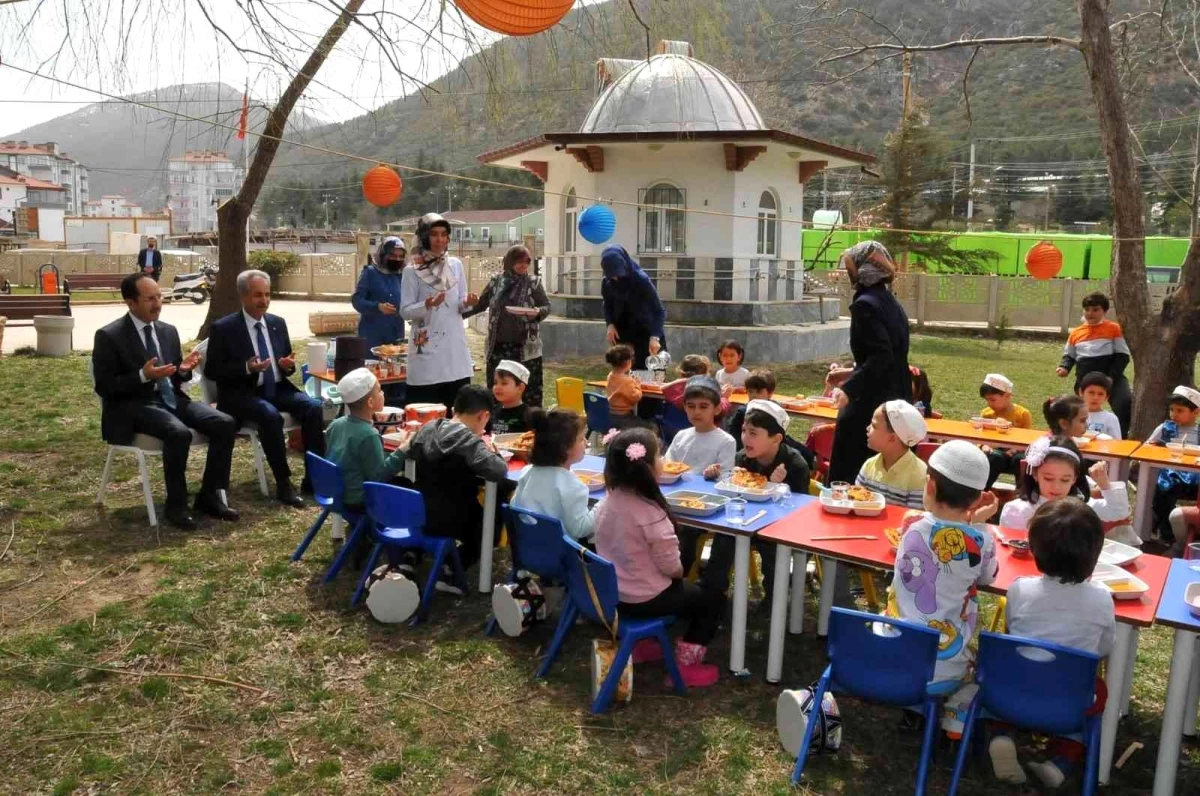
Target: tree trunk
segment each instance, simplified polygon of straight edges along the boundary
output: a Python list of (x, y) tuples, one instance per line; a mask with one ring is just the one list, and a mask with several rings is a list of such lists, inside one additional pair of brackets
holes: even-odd
[(251, 212), (277, 153), (289, 117), (295, 105), (348, 27), (365, 0), (348, 0), (339, 14), (271, 111), (254, 151), (254, 155), (240, 190), (233, 198), (218, 208), (219, 272), (207, 315), (198, 336), (204, 340), (212, 322), (238, 309), (240, 303), (236, 289), (236, 277), (247, 268), (246, 232)]

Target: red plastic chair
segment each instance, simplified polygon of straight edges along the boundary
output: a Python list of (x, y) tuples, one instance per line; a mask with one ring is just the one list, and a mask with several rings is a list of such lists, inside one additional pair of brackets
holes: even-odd
[(813, 426), (810, 430), (805, 444), (814, 454), (816, 460), (815, 465), (817, 480), (823, 482), (827, 480), (834, 439), (835, 424), (829, 423), (824, 423)]
[(940, 445), (940, 443), (928, 442), (922, 442), (917, 444), (914, 450), (916, 456), (928, 464), (929, 459), (932, 454)]

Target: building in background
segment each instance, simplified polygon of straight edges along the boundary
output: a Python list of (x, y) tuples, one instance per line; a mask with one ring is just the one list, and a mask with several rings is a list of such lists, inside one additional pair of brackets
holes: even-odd
[(144, 213), (141, 205), (130, 201), (124, 195), (104, 195), (99, 199), (85, 202), (81, 215), (88, 217), (123, 218), (141, 217)]
[[(0, 219), (19, 229), (15, 231), (29, 232), (27, 211), (40, 209), (66, 213), (65, 187), (59, 185), (20, 174), (12, 169), (0, 166)], [(25, 218), (26, 229), (21, 230), (17, 221), (18, 214)]]
[(244, 175), (243, 169), (228, 157), (225, 152), (212, 150), (189, 150), (181, 157), (171, 158), (169, 162), (169, 202), (175, 229), (180, 232), (199, 232), (215, 230), (217, 225), (217, 207), (232, 197), (241, 185)]
[(0, 167), (5, 167), (22, 175), (45, 183), (61, 186), (62, 192), (58, 197), (66, 213), (71, 214), (82, 212), (84, 204), (88, 201), (88, 169), (74, 160), (54, 142), (31, 144), (27, 141), (6, 140), (0, 143)]
[[(542, 241), (545, 231), (545, 208), (532, 208), (448, 211), (442, 215), (452, 226), (451, 241), (498, 246), (503, 246), (522, 242), (528, 235)], [(419, 215), (387, 223), (389, 231), (414, 234)]]

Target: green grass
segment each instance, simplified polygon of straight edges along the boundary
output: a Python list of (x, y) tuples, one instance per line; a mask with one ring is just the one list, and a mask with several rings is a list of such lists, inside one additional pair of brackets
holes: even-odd
[[(680, 699), (665, 688), (655, 667), (638, 668), (633, 704), (601, 717), (587, 711), (587, 649), (592, 632), (580, 626), (546, 681), (531, 677), (551, 630), (544, 626), (518, 639), (482, 637), (489, 601), (475, 593), (460, 602), (439, 595), (431, 622), (413, 628), (375, 624), (365, 610), (349, 610), (350, 576), (326, 588), (319, 582), (333, 550), (323, 534), (301, 564), (286, 559), (316, 512), (284, 510), (259, 497), (246, 444), (236, 446), (231, 501), (244, 515), (236, 525), (207, 522), (194, 534), (148, 528), (133, 461), (118, 456), (105, 508), (93, 505), (104, 453), (84, 356), (59, 359), (0, 357), (0, 545), (13, 541), (0, 563), (0, 790), (15, 793), (513, 793), (786, 793), (790, 762), (780, 749), (773, 729), (777, 687), (763, 683), (768, 617), (751, 612), (746, 658), (756, 675), (743, 681), (724, 675), (716, 688)], [(985, 371), (1000, 370), (1017, 383), (1018, 398), (1038, 416), (1040, 399), (1064, 387), (1053, 374), (1059, 344), (917, 336), (911, 360), (932, 373), (936, 408), (950, 417), (967, 417), (981, 406), (976, 387)], [(844, 699), (844, 749), (812, 760), (802, 793), (910, 793), (918, 738), (896, 730), (897, 713)], [(1136, 740), (1146, 744), (1112, 779), (1111, 794), (1142, 794), (1150, 789), (1170, 657), (1171, 633), (1155, 629), (1142, 632), (1131, 711), (1119, 728), (1117, 753)], [(796, 688), (816, 680), (825, 664), (824, 647), (811, 634), (787, 639), (785, 685)], [(775, 368), (784, 392), (819, 391), (823, 367), (781, 365)], [(556, 363), (546, 372), (550, 403), (556, 375), (604, 376), (604, 368), (597, 361)], [(1200, 790), (1200, 753), (1189, 745), (1181, 762), (1178, 793)], [(944, 748), (934, 764), (930, 792), (945, 792), (951, 758)], [(1011, 794), (974, 768), (963, 792)], [(201, 675), (265, 688), (262, 694), (171, 675)], [(727, 633), (713, 647), (714, 660), (728, 660)], [(195, 456), (188, 473), (198, 483), (203, 457)], [(152, 476), (161, 501), (161, 471), (155, 463)]]

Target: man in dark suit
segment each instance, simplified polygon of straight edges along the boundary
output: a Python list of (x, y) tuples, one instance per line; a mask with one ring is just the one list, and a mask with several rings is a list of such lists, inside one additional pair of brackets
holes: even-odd
[(163, 264), (162, 253), (157, 249), (155, 237), (151, 236), (147, 240), (147, 246), (139, 251), (137, 262), (139, 272), (148, 275), (156, 282), (160, 280)]
[[(270, 277), (262, 271), (248, 270), (238, 275), (237, 286), (243, 309), (220, 319), (210, 327), (205, 375), (216, 382), (218, 393), (217, 407), (242, 423), (252, 423), (257, 426), (264, 453), (275, 477), (278, 499), (287, 506), (302, 507), (303, 501), (291, 485), (281, 413), (290, 413), (301, 426), (306, 450), (324, 456), (323, 412), (321, 404), (296, 388), (287, 378), (296, 371), (295, 358), (284, 318), (266, 313), (270, 303)], [(311, 484), (306, 474), (301, 486), (302, 491), (311, 493)]]
[(158, 284), (145, 273), (133, 273), (122, 279), (121, 291), (130, 313), (96, 331), (92, 359), (96, 393), (102, 398), (102, 438), (110, 444), (130, 445), (138, 432), (164, 441), (163, 464), (167, 494), (165, 515), (169, 523), (189, 531), (197, 526), (187, 507), (186, 465), (192, 441), (191, 428), (208, 437), (207, 459), (201, 489), (193, 505), (196, 510), (224, 520), (237, 520), (238, 513), (226, 505), (219, 492), (228, 487), (232, 451), (238, 426), (233, 418), (201, 402), (192, 402), (180, 387), (192, 378), (192, 371), (200, 362), (201, 354), (194, 352), (183, 358), (178, 333), (173, 326), (158, 321), (162, 305)]

